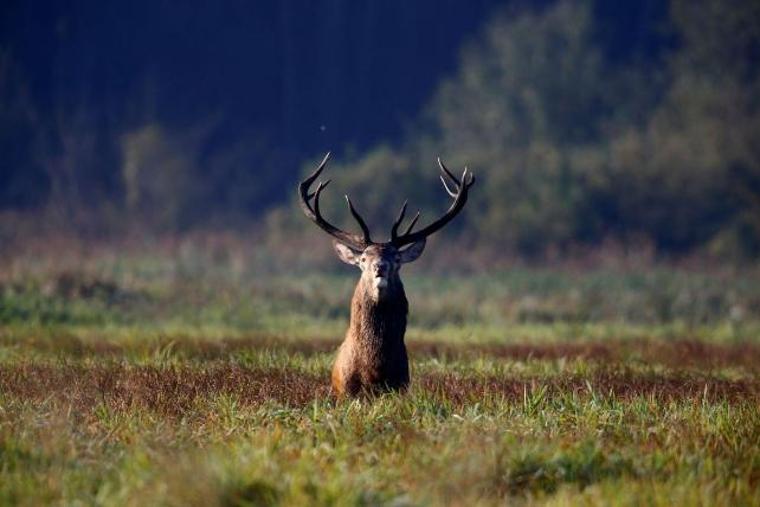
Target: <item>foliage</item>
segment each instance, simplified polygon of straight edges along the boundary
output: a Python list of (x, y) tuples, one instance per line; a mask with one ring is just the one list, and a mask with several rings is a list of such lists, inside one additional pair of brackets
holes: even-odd
[[(481, 244), (495, 245), (533, 257), (579, 244), (594, 245), (610, 240), (634, 247), (653, 244), (659, 252), (677, 254), (701, 249), (726, 258), (757, 255), (760, 237), (757, 188), (760, 160), (753, 140), (760, 118), (760, 78), (751, 62), (760, 41), (760, 17), (751, 2), (735, 2), (730, 6), (708, 0), (696, 3), (672, 2), (673, 49), (662, 54), (659, 65), (621, 64), (606, 59), (597, 43), (595, 22), (589, 3), (562, 1), (535, 12), (508, 12), (489, 22), (478, 39), (464, 49), (457, 72), (440, 86), (416, 132), (394, 153), (384, 146), (349, 164), (350, 177), (339, 182), (368, 200), (365, 189), (372, 181), (372, 204), (397, 200), (399, 191), (383, 183), (398, 171), (414, 167), (419, 176), (405, 175), (397, 187), (415, 190), (411, 200), (429, 208), (442, 200), (441, 193), (419, 191), (435, 184), (422, 168), (432, 165), (436, 152), (455, 156), (454, 165), (468, 163), (482, 181), (459, 227)], [(389, 165), (383, 172), (377, 166), (381, 160)]]

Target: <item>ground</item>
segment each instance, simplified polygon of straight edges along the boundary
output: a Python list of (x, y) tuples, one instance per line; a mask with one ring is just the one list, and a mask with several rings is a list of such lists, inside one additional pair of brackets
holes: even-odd
[(703, 270), (657, 266), (580, 269), (514, 268), (485, 273), (437, 273), (411, 268), (404, 275), (411, 308), (409, 344), (413, 385), (407, 394), (338, 403), (329, 396), (329, 367), (347, 321), (354, 272), (284, 272), (251, 262), (179, 249), (179, 253), (121, 254), (113, 251), (87, 254), (85, 262), (24, 256), (4, 261), (0, 287), (0, 504), (201, 505), (490, 505), (494, 504), (607, 505), (760, 505), (760, 277), (755, 269)]

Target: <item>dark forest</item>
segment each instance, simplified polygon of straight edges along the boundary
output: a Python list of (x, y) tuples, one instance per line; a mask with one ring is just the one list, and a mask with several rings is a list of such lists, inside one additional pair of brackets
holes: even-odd
[[(760, 119), (760, 8), (752, 1), (645, 2), (347, 1), (312, 2), (289, 0), (278, 2), (49, 2), (4, 2), (0, 18), (0, 208), (5, 239), (48, 225), (103, 235), (120, 234), (126, 226), (159, 233), (209, 228), (304, 227), (294, 209), (294, 183), (328, 151), (333, 152), (335, 187), (365, 196), (359, 203), (374, 223), (386, 222), (406, 196), (425, 210), (441, 208), (439, 189), (435, 187), (435, 158), (441, 156), (456, 168), (467, 164), (481, 179), (476, 210), (453, 229), (476, 244), (529, 256), (611, 243), (648, 248), (665, 255), (704, 254), (732, 260), (760, 255), (760, 154), (756, 140)], [(344, 210), (327, 206), (331, 213), (346, 218)]]

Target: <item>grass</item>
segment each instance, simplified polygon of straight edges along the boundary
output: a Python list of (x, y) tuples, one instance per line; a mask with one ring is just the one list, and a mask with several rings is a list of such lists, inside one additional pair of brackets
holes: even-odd
[(354, 276), (350, 272), (282, 271), (190, 253), (177, 257), (158, 252), (113, 254), (100, 252), (68, 266), (61, 261), (11, 259), (0, 274), (0, 505), (497, 505), (760, 505), (760, 276), (754, 272), (699, 272), (669, 268), (570, 270), (521, 268), (483, 275), (407, 273), (404, 277), (412, 311), (408, 340), (413, 365), (410, 392), (366, 400), (337, 402), (329, 396), (329, 368), (345, 325)]

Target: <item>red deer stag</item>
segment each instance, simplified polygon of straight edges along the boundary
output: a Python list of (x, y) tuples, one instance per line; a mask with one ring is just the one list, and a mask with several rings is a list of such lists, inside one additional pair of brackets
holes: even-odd
[(403, 390), (409, 385), (409, 373), (407, 353), (404, 342), (408, 310), (408, 304), (399, 274), (401, 264), (412, 262), (420, 256), (425, 246), (427, 237), (445, 226), (461, 211), (467, 201), (469, 189), (476, 179), (465, 167), (461, 180), (454, 176), (439, 159), (442, 185), (453, 201), (446, 213), (433, 223), (415, 232), (412, 231), (419, 217), (419, 211), (401, 235), (397, 233), (404, 218), (407, 206), (406, 201), (391, 228), (391, 241), (379, 243), (371, 241), (369, 228), (346, 195), (346, 200), (350, 212), (362, 230), (362, 235), (346, 232), (326, 221), (320, 213), (319, 201), (321, 193), (331, 180), (320, 182), (314, 191), (310, 193), (310, 187), (323, 171), (329, 157), (329, 152), (314, 172), (299, 185), (300, 204), (307, 217), (334, 238), (333, 244), (339, 258), (345, 263), (359, 267), (362, 273), (355, 289), (351, 304), (350, 324), (332, 369), (332, 388), (339, 397), (394, 390)]

